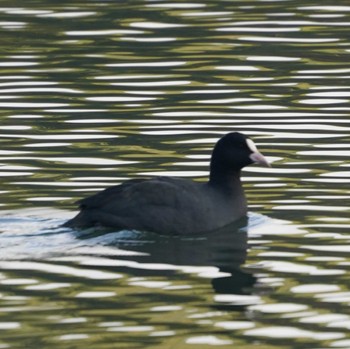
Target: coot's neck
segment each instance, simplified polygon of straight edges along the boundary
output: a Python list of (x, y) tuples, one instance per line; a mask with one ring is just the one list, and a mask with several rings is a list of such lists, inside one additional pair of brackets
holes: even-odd
[(240, 177), (241, 171), (239, 170), (228, 171), (220, 168), (211, 166), (209, 180), (208, 184), (212, 187), (216, 188), (223, 191), (229, 195), (233, 193), (237, 195), (243, 193), (243, 189), (241, 183)]

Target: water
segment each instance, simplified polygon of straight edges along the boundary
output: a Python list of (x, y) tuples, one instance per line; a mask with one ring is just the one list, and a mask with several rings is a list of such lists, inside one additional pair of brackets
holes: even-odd
[[(0, 146), (1, 207), (0, 216), (0, 348), (205, 348), (217, 346), (224, 348), (349, 348), (349, 232), (349, 149), (350, 7), (347, 1), (232, 1), (89, 1), (85, 2), (19, 1), (2, 1), (0, 8)], [(127, 179), (163, 174), (205, 180), (211, 147), (221, 135), (234, 130), (242, 131), (253, 138), (260, 149), (273, 164), (272, 168), (248, 167), (243, 176), (249, 207), (249, 220), (213, 236), (198, 236), (184, 239), (163, 237), (137, 232), (90, 231), (82, 233), (58, 227), (75, 213), (75, 200)]]

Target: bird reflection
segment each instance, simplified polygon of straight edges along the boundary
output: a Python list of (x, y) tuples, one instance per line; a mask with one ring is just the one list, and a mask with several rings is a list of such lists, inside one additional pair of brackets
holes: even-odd
[[(108, 244), (125, 251), (138, 252), (131, 257), (133, 261), (144, 264), (150, 263), (155, 264), (166, 264), (176, 266), (202, 266), (217, 267), (220, 272), (218, 277), (211, 278), (212, 289), (219, 294), (246, 294), (248, 289), (253, 286), (256, 280), (254, 276), (247, 272), (242, 270), (240, 266), (246, 262), (248, 244), (247, 239), (248, 219), (245, 217), (218, 230), (212, 231), (204, 235), (192, 235), (191, 237), (175, 236), (168, 236), (151, 233), (126, 231), (113, 234), (113, 239), (110, 239), (112, 234), (108, 234), (109, 238)], [(91, 239), (98, 238), (101, 243), (101, 232), (92, 231), (92, 233), (80, 232), (80, 239)], [(123, 259), (122, 253), (117, 259)], [(124, 258), (130, 259), (130, 255)]]

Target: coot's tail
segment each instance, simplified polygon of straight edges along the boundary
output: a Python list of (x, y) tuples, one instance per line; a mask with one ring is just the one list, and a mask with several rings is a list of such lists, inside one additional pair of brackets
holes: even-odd
[(91, 227), (95, 225), (95, 223), (91, 218), (87, 212), (83, 211), (82, 211), (79, 213), (74, 217), (66, 222), (62, 225), (63, 227), (76, 228), (87, 228)]
[(63, 224), (63, 227), (76, 228), (84, 229), (99, 226), (109, 227), (119, 229), (143, 229), (135, 224), (127, 218), (120, 217), (101, 210), (95, 209), (83, 209), (77, 215)]

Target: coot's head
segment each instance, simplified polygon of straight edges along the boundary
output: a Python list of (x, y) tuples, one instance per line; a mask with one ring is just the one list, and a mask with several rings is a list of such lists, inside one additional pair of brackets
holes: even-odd
[(270, 166), (268, 162), (262, 154), (260, 153), (252, 140), (246, 136), (238, 132), (233, 132), (227, 134), (220, 139), (219, 139), (214, 148), (211, 161), (211, 174), (215, 172), (223, 174), (227, 173), (239, 172), (242, 168), (251, 164), (256, 163), (266, 166)]

